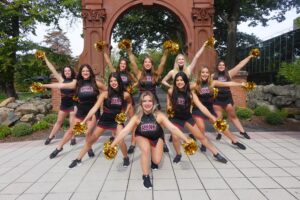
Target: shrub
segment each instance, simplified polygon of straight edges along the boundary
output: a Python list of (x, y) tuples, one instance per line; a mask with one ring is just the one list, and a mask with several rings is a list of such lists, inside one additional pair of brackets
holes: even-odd
[(278, 75), (283, 77), (290, 82), (296, 84), (300, 84), (300, 78), (299, 80), (300, 74), (300, 59), (296, 59), (294, 62), (290, 63), (282, 62), (278, 72)]
[(265, 117), (266, 122), (273, 125), (282, 124), (284, 120), (286, 117), (285, 113), (282, 111), (277, 111), (273, 112), (269, 112)]
[(19, 137), (32, 134), (33, 131), (31, 126), (29, 124), (23, 123), (19, 123), (17, 124), (13, 127), (11, 131), (13, 136), (18, 137)]
[(37, 123), (33, 124), (32, 128), (33, 130), (33, 132), (46, 129), (49, 128), (49, 123), (47, 121), (43, 120), (39, 121)]
[(69, 119), (64, 119), (64, 121), (62, 125), (63, 128), (68, 128), (69, 126)]
[(0, 139), (2, 139), (11, 134), (11, 131), (9, 127), (5, 125), (0, 125)]
[(236, 107), (236, 113), (238, 118), (243, 119), (250, 119), (252, 117), (253, 113), (253, 111), (251, 109), (247, 108)]
[(268, 107), (264, 106), (259, 106), (254, 109), (254, 114), (257, 116), (266, 116), (270, 111)]
[(53, 114), (55, 113), (51, 114), (50, 114), (44, 117), (43, 120), (49, 123), (50, 124), (54, 124), (57, 120), (57, 114)]

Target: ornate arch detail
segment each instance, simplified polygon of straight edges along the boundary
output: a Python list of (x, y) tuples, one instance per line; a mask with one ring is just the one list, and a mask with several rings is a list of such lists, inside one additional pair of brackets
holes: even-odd
[(106, 10), (104, 9), (82, 9), (83, 27), (83, 28), (90, 27), (102, 27), (107, 15), (106, 14)]
[(195, 26), (211, 26), (212, 22), (212, 20), (214, 13), (214, 9), (212, 8), (197, 8), (193, 7), (192, 10), (192, 16)]

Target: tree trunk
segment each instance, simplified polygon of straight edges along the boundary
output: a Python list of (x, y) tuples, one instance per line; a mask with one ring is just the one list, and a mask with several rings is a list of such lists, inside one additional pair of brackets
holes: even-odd
[(230, 68), (231, 68), (235, 65), (236, 55), (236, 39), (237, 25), (236, 21), (230, 21), (229, 23), (228, 21), (227, 38), (227, 50), (226, 61), (226, 65)]

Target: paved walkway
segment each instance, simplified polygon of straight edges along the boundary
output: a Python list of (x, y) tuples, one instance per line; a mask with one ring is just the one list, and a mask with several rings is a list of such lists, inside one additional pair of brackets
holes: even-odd
[[(79, 138), (77, 146), (66, 145), (63, 152), (55, 159), (50, 160), (49, 155), (55, 147), (58, 141), (54, 141), (51, 145), (45, 146), (43, 141), (34, 141), (14, 143), (0, 143), (0, 199), (34, 200), (38, 199), (53, 200), (68, 199), (110, 199), (114, 200), (123, 199), (133, 200), (188, 199), (205, 199), (219, 200), (250, 199), (257, 200), (266, 199), (279, 200), (300, 199), (300, 148), (299, 133), (293, 132), (250, 132), (252, 140), (240, 139), (248, 147), (245, 151), (236, 149), (224, 138), (220, 141), (214, 140), (215, 134), (207, 133), (211, 140), (229, 161), (227, 164), (222, 164), (214, 160), (210, 152), (203, 153), (199, 152), (192, 156), (188, 157), (184, 155), (181, 164), (173, 164), (174, 150), (169, 142), (170, 153), (165, 153), (158, 170), (151, 173), (154, 187), (152, 190), (147, 190), (143, 187), (139, 159), (140, 154), (138, 150), (130, 156), (131, 164), (128, 168), (123, 168), (120, 151), (115, 160), (110, 161), (105, 159), (101, 152), (103, 145), (103, 141), (107, 140), (108, 136), (101, 137), (97, 144), (93, 147), (96, 153), (96, 157), (91, 159), (84, 157), (82, 165), (72, 169), (67, 168), (71, 160), (75, 158), (83, 144), (83, 138)], [(126, 139), (128, 145), (130, 141), (129, 135)]]

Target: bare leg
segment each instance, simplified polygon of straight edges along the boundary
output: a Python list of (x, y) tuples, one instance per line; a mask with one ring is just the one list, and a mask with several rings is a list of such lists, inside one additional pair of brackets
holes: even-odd
[(136, 140), (137, 144), (140, 149), (141, 153), (140, 159), (142, 171), (144, 175), (149, 175), (149, 167), (151, 146), (150, 143), (147, 138), (141, 137), (143, 136), (139, 136), (135, 138), (137, 139)]

